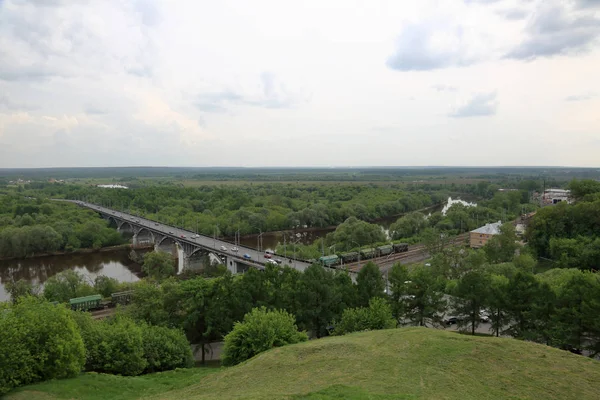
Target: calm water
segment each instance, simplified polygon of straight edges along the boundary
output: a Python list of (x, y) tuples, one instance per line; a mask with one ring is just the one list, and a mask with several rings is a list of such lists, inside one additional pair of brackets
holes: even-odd
[(62, 271), (69, 269), (77, 271), (86, 276), (92, 283), (96, 276), (103, 275), (115, 278), (122, 282), (133, 282), (138, 280), (141, 275), (141, 266), (131, 261), (128, 257), (128, 250), (119, 250), (121, 251), (80, 254), (73, 254), (57, 256), (42, 257), (22, 260), (16, 260), (0, 261), (0, 301), (9, 300), (9, 296), (6, 292), (4, 286), (7, 281), (23, 279), (36, 284), (42, 284), (49, 278)]

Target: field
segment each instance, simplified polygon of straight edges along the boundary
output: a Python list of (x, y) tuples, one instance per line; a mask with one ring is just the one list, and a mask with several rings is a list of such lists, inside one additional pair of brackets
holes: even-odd
[(509, 339), (486, 337), (472, 337), (455, 333), (422, 328), (399, 329), (359, 333), (340, 337), (333, 337), (272, 350), (262, 354), (241, 365), (213, 373), (209, 370), (196, 369), (130, 378), (85, 374), (75, 379), (51, 382), (26, 387), (8, 396), (9, 400), (66, 399), (273, 399), (512, 399), (600, 399), (600, 362), (545, 346)]

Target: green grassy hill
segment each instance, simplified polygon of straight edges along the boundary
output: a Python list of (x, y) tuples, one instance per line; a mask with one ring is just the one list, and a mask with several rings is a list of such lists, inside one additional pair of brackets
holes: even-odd
[[(7, 397), (12, 400), (61, 399), (182, 399), (444, 399), (600, 399), (600, 362), (545, 346), (509, 339), (486, 337), (472, 337), (451, 332), (420, 328), (403, 329), (368, 332), (323, 339), (272, 350), (262, 354), (237, 367), (219, 370), (215, 373), (205, 370), (179, 371), (134, 378), (113, 377), (91, 374), (85, 374), (78, 378), (29, 386)], [(145, 391), (136, 393), (131, 387), (132, 380), (146, 380), (139, 388)], [(128, 391), (126, 397), (114, 395), (120, 386)], [(111, 385), (112, 391), (103, 391), (102, 385)], [(168, 378), (169, 374), (178, 379), (174, 385)]]

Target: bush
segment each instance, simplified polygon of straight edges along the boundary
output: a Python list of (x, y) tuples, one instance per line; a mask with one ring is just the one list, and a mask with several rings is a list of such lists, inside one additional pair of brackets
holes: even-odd
[(87, 296), (95, 293), (95, 290), (86, 281), (84, 275), (72, 270), (66, 270), (48, 279), (44, 285), (44, 297), (50, 301), (67, 302), (72, 298)]
[(117, 279), (101, 275), (95, 278), (94, 284), (94, 288), (97, 293), (101, 294), (103, 298), (111, 297), (111, 294), (119, 291), (119, 283)]
[(177, 368), (188, 368), (193, 366), (193, 358), (190, 345), (187, 340), (184, 333), (181, 331), (164, 327), (145, 325), (142, 330), (144, 357), (147, 363), (145, 373), (169, 370)]
[(15, 387), (49, 379), (57, 379), (76, 376), (83, 368), (85, 360), (85, 351), (82, 338), (69, 310), (62, 306), (55, 305), (38, 298), (24, 297), (15, 305), (11, 306), (5, 303), (0, 306), (0, 370), (0, 394), (5, 393)]
[(380, 298), (372, 298), (369, 303), (369, 307), (347, 309), (343, 312), (341, 321), (335, 326), (334, 335), (342, 335), (353, 332), (371, 330), (390, 329), (396, 326), (390, 307), (384, 299)]
[(87, 361), (87, 368), (92, 371), (129, 376), (139, 375), (145, 370), (147, 363), (144, 354), (142, 327), (127, 318), (118, 316), (118, 317), (101, 321), (94, 323), (86, 339)]
[(222, 361), (224, 366), (229, 366), (238, 364), (262, 352), (273, 348), (301, 342), (308, 340), (306, 333), (298, 331), (294, 316), (284, 311), (277, 310), (273, 311), (268, 311), (263, 307), (259, 308), (255, 308), (244, 316), (243, 322), (236, 322), (233, 329), (229, 334), (225, 336), (225, 341)]

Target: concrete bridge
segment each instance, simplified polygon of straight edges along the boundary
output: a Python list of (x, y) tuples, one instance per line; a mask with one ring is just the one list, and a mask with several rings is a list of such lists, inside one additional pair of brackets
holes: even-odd
[[(153, 243), (156, 250), (164, 250), (169, 247), (176, 245), (183, 250), (183, 263), (185, 269), (191, 259), (202, 254), (213, 253), (224, 259), (224, 263), (232, 273), (242, 272), (251, 267), (263, 269), (269, 260), (264, 257), (264, 253), (248, 247), (238, 246), (226, 241), (202, 235), (183, 229), (112, 209), (81, 201), (71, 200), (60, 200), (73, 203), (83, 207), (89, 208), (97, 212), (104, 218), (114, 223), (120, 231), (130, 231), (133, 235), (133, 245), (148, 243)], [(276, 255), (272, 258), (283, 260), (282, 265), (287, 265), (302, 272), (311, 264), (303, 260), (284, 258)]]

